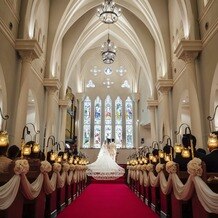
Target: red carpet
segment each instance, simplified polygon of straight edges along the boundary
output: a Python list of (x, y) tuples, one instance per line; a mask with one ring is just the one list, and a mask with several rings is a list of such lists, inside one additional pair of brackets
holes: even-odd
[(85, 190), (80, 197), (79, 197), (70, 205), (61, 212), (58, 216), (58, 218), (119, 218), (155, 218), (160, 217), (156, 214), (148, 207), (138, 198), (136, 196), (126, 185), (122, 184), (90, 184)]

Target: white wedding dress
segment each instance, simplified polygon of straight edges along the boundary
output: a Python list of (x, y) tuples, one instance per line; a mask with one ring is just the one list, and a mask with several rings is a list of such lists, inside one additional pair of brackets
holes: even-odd
[(96, 161), (86, 166), (88, 167), (87, 174), (88, 176), (92, 176), (94, 179), (101, 180), (113, 180), (118, 178), (124, 175), (125, 171), (125, 170), (116, 163), (112, 158), (109, 152), (106, 144), (103, 144), (100, 150)]

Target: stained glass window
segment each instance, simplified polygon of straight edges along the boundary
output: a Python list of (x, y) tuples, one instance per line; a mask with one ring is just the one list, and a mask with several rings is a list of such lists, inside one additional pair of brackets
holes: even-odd
[(115, 140), (117, 148), (121, 148), (122, 146), (122, 101), (120, 97), (117, 97), (116, 101), (115, 99)]
[(112, 101), (109, 95), (108, 95), (105, 100), (105, 139), (107, 138), (111, 138), (112, 136)]
[(132, 148), (133, 146), (133, 105), (132, 101), (129, 96), (126, 100), (125, 105), (126, 124), (126, 148)]
[(85, 100), (84, 101), (84, 117), (83, 134), (83, 147), (85, 148), (89, 148), (90, 146), (90, 140), (91, 124), (91, 101), (88, 96), (87, 96)]
[(101, 144), (101, 100), (98, 96), (95, 101), (94, 119), (94, 147), (96, 148), (100, 148)]

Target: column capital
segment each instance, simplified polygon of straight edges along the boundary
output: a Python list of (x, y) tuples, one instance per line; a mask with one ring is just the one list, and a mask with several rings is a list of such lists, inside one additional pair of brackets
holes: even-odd
[(132, 93), (131, 96), (133, 101), (136, 103), (140, 100), (140, 93)]
[(66, 106), (66, 109), (69, 105), (70, 106), (71, 101), (68, 99), (59, 99), (59, 103), (58, 101), (59, 106), (65, 108)]
[(175, 53), (178, 59), (182, 59), (184, 62), (188, 63), (194, 61), (198, 55), (201, 50), (202, 52), (202, 48), (203, 48), (201, 40), (188, 40), (182, 39), (175, 50), (174, 54)]
[(81, 93), (76, 93), (75, 95), (76, 99), (80, 102), (84, 101), (85, 95), (85, 93), (83, 92)]
[(148, 99), (147, 102), (147, 107), (149, 110), (154, 109), (158, 106), (158, 100), (150, 99)]
[(57, 91), (58, 90), (61, 88), (61, 84), (59, 80), (60, 79), (52, 78), (44, 78), (43, 85), (45, 87), (49, 90)]
[(16, 51), (18, 51), (22, 59), (30, 62), (34, 60), (34, 59), (38, 59), (42, 54), (43, 53), (42, 49), (39, 44), (37, 40), (35, 39), (17, 39), (15, 43), (15, 47)]
[(156, 87), (158, 91), (159, 92), (163, 94), (168, 94), (168, 92), (172, 89), (173, 85), (173, 80), (171, 79), (159, 79), (156, 84)]

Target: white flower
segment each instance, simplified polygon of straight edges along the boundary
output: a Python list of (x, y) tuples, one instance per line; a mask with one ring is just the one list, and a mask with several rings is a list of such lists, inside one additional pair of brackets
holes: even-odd
[(148, 164), (147, 164), (146, 168), (148, 172), (152, 172), (154, 169), (154, 165), (150, 163)]
[(74, 164), (70, 164), (70, 171), (74, 171), (76, 169)]
[(54, 163), (53, 166), (53, 171), (57, 173), (58, 172), (60, 172), (62, 167), (61, 164), (57, 163)]
[(16, 160), (15, 163), (14, 171), (16, 175), (24, 174), (24, 175), (28, 173), (29, 169), (29, 164), (27, 160), (25, 159), (19, 159), (21, 160)]
[(51, 171), (52, 169), (52, 168), (51, 164), (47, 161), (42, 161), (41, 164), (40, 169), (41, 173), (47, 173)]
[(166, 163), (166, 171), (171, 174), (172, 173), (176, 173), (177, 171), (176, 163), (172, 161), (170, 161)]
[(164, 164), (162, 164), (158, 163), (156, 166), (156, 172), (158, 173), (164, 169)]
[(188, 162), (187, 169), (189, 170), (187, 170), (190, 175), (197, 176), (201, 176), (203, 172), (202, 166), (202, 162), (201, 159), (197, 158), (192, 159), (194, 160), (189, 161), (189, 164)]
[(64, 163), (63, 166), (63, 170), (64, 172), (68, 172), (70, 168), (70, 165), (68, 163)]

